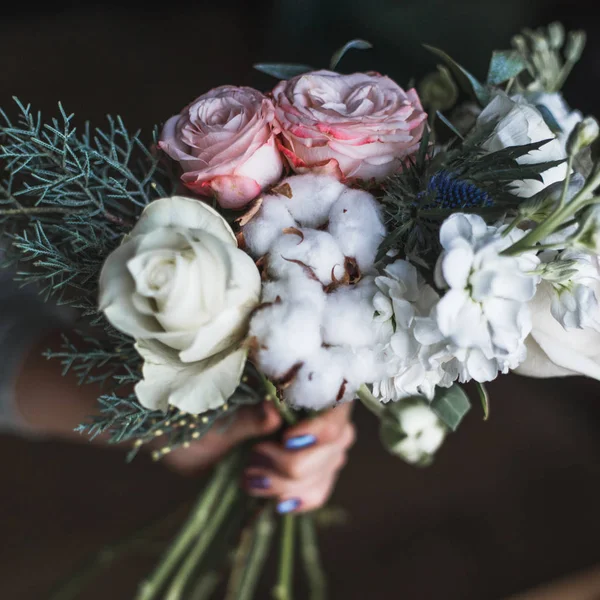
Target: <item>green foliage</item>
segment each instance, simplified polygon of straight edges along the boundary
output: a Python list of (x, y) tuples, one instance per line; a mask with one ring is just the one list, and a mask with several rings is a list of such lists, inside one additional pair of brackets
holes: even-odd
[[(542, 147), (547, 141), (509, 147), (495, 152), (487, 153), (481, 149), (481, 143), (491, 134), (491, 130), (485, 130), (432, 156), (429, 148), (427, 135), (423, 138), (417, 159), (408, 163), (401, 173), (386, 180), (382, 201), (388, 234), (380, 247), (378, 260), (383, 260), (389, 250), (398, 250), (403, 254), (431, 266), (439, 252), (439, 229), (443, 221), (454, 212), (474, 212), (492, 222), (511, 210), (515, 210), (522, 200), (509, 192), (513, 181), (525, 179), (541, 180), (541, 173), (563, 162), (559, 161), (520, 165), (516, 159)], [(432, 177), (445, 173), (448, 178), (463, 186), (468, 185), (483, 198), (489, 198), (488, 205), (472, 205), (466, 202), (461, 205), (460, 189), (450, 203), (439, 197), (439, 191), (431, 186)]]
[(308, 65), (284, 63), (259, 63), (254, 65), (254, 69), (265, 74), (269, 75), (278, 79), (285, 80), (290, 79), (294, 77), (314, 70), (314, 68)]
[(520, 34), (513, 37), (512, 43), (514, 48), (526, 66), (525, 72), (515, 78), (515, 85), (513, 89), (518, 92), (559, 92), (571, 71), (580, 58), (586, 42), (586, 37), (584, 31), (574, 31), (567, 34), (560, 23), (553, 23), (546, 27), (539, 28), (535, 30), (526, 29)]
[[(69, 115), (59, 106), (60, 117), (46, 122), (28, 106), (16, 101), (19, 113), (14, 123), (5, 112), (0, 112), (4, 122), (0, 129), (0, 160), (4, 169), (0, 184), (0, 233), (6, 249), (5, 265), (16, 267), (17, 279), (24, 284), (35, 283), (44, 299), (75, 308), (87, 323), (85, 330), (75, 331), (64, 337), (60, 351), (48, 351), (45, 356), (61, 361), (63, 372), (74, 371), (80, 384), (103, 384), (112, 392), (100, 398), (101, 414), (78, 429), (93, 435), (109, 431), (113, 442), (140, 437), (145, 438), (170, 416), (140, 407), (130, 389), (140, 377), (141, 360), (133, 345), (133, 340), (115, 330), (97, 310), (98, 275), (105, 259), (137, 220), (144, 207), (154, 199), (171, 193), (172, 176), (161, 163), (159, 155), (150, 150), (139, 132), (129, 133), (121, 119), (108, 118), (108, 127), (104, 130), (84, 126), (80, 134), (73, 125), (73, 115)], [(172, 445), (188, 438), (178, 430), (167, 441)]]
[(436, 388), (435, 396), (430, 405), (432, 409), (448, 428), (455, 431), (470, 409), (470, 402), (462, 387), (455, 383), (451, 388)]
[(359, 39), (355, 39), (348, 42), (334, 53), (331, 58), (329, 66), (330, 70), (335, 71), (339, 63), (344, 56), (349, 50), (354, 49), (364, 50), (369, 49), (373, 47), (371, 43), (365, 40)]
[(457, 63), (447, 54), (443, 51), (437, 48), (427, 45), (423, 46), (442, 60), (452, 73), (456, 79), (458, 84), (463, 91), (474, 98), (484, 107), (490, 100), (490, 92), (488, 88), (482, 84), (469, 72)]
[(487, 79), (487, 85), (496, 86), (506, 82), (518, 76), (527, 66), (524, 57), (514, 50), (506, 51), (494, 51), (490, 63)]

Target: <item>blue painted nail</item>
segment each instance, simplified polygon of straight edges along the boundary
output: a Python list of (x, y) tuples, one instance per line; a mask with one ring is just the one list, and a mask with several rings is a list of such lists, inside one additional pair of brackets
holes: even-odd
[(294, 450), (297, 449), (301, 449), (309, 447), (315, 444), (317, 440), (315, 436), (311, 434), (307, 434), (289, 438), (285, 443), (285, 448)]
[(277, 505), (276, 509), (279, 514), (285, 514), (293, 511), (297, 509), (301, 504), (300, 500), (296, 498), (285, 500), (281, 502)]
[(253, 477), (246, 477), (245, 482), (246, 487), (252, 489), (261, 490), (265, 490), (271, 488), (271, 482), (269, 478), (264, 476), (255, 476)]

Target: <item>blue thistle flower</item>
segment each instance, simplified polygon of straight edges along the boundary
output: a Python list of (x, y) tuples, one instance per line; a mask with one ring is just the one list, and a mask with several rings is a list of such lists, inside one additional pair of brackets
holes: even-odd
[(426, 208), (438, 208), (450, 210), (454, 210), (467, 208), (488, 207), (493, 205), (493, 201), (489, 194), (472, 183), (462, 180), (456, 178), (456, 175), (445, 170), (441, 170), (433, 175), (428, 182), (427, 191), (432, 196), (435, 192), (435, 202)]

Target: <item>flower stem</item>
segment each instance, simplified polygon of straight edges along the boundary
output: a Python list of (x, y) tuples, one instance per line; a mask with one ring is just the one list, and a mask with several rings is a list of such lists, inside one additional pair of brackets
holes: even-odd
[(572, 170), (575, 157), (573, 153), (570, 153), (568, 158), (567, 167), (567, 173), (564, 182), (560, 200), (559, 204), (559, 208), (562, 208), (565, 204), (569, 186), (570, 185), (571, 177)]
[(596, 171), (585, 185), (570, 202), (564, 205), (559, 205), (553, 213), (544, 221), (522, 238), (501, 253), (507, 256), (513, 256), (529, 250), (533, 249), (537, 243), (545, 238), (552, 233), (565, 222), (575, 215), (583, 207), (595, 201), (596, 200), (588, 198), (600, 184), (600, 168)]
[(357, 393), (358, 398), (365, 407), (379, 418), (380, 418), (385, 409), (381, 402), (376, 399), (366, 385), (362, 384), (358, 390)]
[(264, 378), (263, 382), (267, 391), (267, 398), (275, 403), (275, 405), (283, 418), (289, 426), (297, 423), (297, 418), (293, 411), (280, 399), (277, 389), (273, 383), (268, 378)]
[(278, 578), (278, 582), (276, 586), (273, 590), (273, 596), (274, 600), (293, 600), (293, 577), (294, 555), (296, 527), (296, 516), (292, 514), (288, 514), (283, 517), (283, 523), (281, 541), (281, 547)]
[(267, 504), (262, 510), (256, 522), (243, 534), (241, 542), (237, 550), (234, 568), (225, 600), (252, 600), (254, 592), (267, 556), (275, 527), (272, 506)]
[(174, 569), (208, 520), (213, 506), (221, 494), (224, 486), (231, 478), (231, 474), (238, 461), (238, 453), (232, 453), (220, 462), (208, 485), (202, 493), (191, 515), (163, 557), (157, 568), (150, 577), (141, 584), (135, 600), (155, 600)]
[(325, 600), (327, 595), (326, 588), (326, 579), (321, 562), (314, 518), (312, 514), (307, 514), (300, 517), (299, 523), (300, 529), (301, 551), (310, 589), (310, 600)]
[(185, 559), (179, 570), (174, 577), (170, 586), (163, 600), (181, 600), (196, 566), (201, 560), (228, 514), (237, 497), (240, 492), (238, 484), (235, 479), (231, 479), (225, 491), (219, 501), (219, 505), (215, 510), (205, 528), (201, 533), (195, 545)]

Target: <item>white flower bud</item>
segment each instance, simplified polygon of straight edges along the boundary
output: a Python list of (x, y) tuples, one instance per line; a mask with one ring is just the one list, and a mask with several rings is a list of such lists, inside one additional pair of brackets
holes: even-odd
[(380, 433), (382, 441), (388, 451), (409, 463), (424, 466), (430, 464), (435, 453), (439, 448), (444, 440), (448, 431), (444, 424), (429, 406), (426, 400), (418, 397), (413, 397), (387, 405), (382, 417)]
[(598, 137), (600, 133), (598, 122), (592, 117), (586, 117), (575, 126), (567, 142), (567, 151), (569, 155), (576, 155), (584, 149), (592, 144)]

